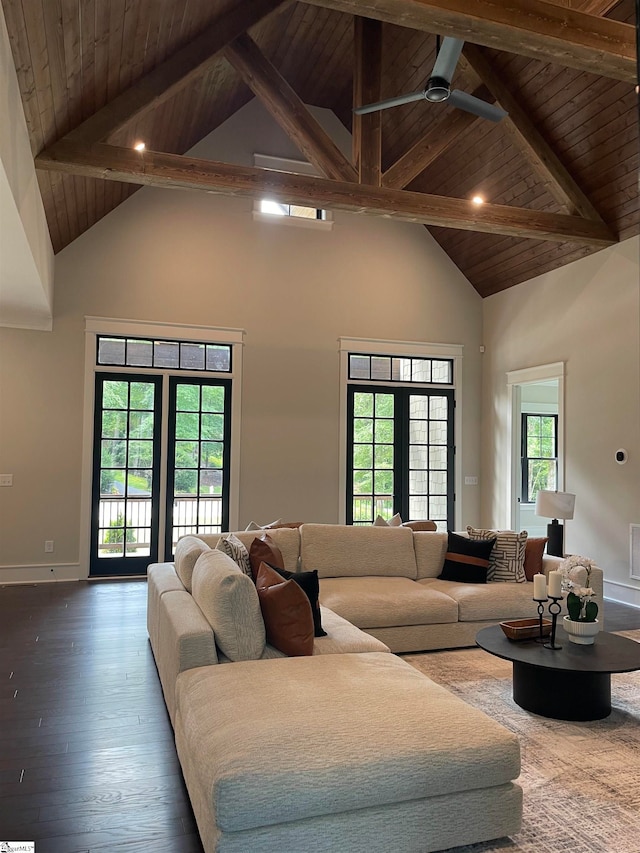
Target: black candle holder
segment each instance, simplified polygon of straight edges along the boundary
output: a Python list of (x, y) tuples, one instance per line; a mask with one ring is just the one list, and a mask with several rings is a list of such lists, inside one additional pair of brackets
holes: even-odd
[(537, 607), (539, 622), (539, 636), (534, 640), (539, 643), (544, 643), (545, 639), (543, 635), (543, 621), (544, 605), (549, 599), (545, 597), (544, 599), (539, 599), (533, 598), (537, 603)]
[(556, 635), (557, 619), (562, 609), (560, 603), (562, 596), (557, 597), (553, 596), (548, 596), (552, 600), (549, 606), (549, 610), (552, 620), (551, 639), (549, 643), (544, 643), (544, 647), (553, 650), (557, 650), (563, 647), (559, 645), (556, 645), (555, 640)]

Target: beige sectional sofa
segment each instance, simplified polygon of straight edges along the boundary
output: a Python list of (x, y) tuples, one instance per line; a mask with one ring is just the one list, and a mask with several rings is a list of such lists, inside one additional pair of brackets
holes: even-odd
[[(313, 656), (289, 658), (267, 644), (255, 586), (225, 553), (214, 549), (220, 536), (187, 537), (178, 543), (175, 563), (154, 564), (148, 570), (148, 630), (168, 710), (175, 730), (178, 753), (206, 853), (234, 853), (302, 850), (424, 853), (513, 834), (520, 826), (519, 745), (514, 736), (389, 653), (473, 645), (477, 630), (502, 619), (536, 615), (531, 583), (468, 584), (438, 580), (447, 546), (447, 534), (392, 528), (305, 524), (300, 527), (269, 530), (288, 570), (319, 571), (322, 624), (328, 636), (315, 638)], [(594, 569), (591, 582), (602, 599), (602, 571)], [(247, 547), (262, 530), (235, 534)], [(544, 558), (545, 572), (558, 564), (554, 558)]]

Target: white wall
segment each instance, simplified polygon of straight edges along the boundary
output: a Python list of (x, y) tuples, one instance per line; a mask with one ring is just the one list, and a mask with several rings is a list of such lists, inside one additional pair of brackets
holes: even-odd
[[(505, 372), (559, 361), (565, 362), (565, 489), (577, 495), (574, 521), (566, 522), (565, 551), (593, 557), (604, 569), (608, 596), (640, 604), (640, 582), (629, 579), (629, 523), (640, 523), (640, 343), (639, 262), (640, 238), (635, 238), (483, 300), (484, 328), (482, 490), (483, 524), (502, 525), (508, 517), (507, 492), (508, 402)], [(630, 461), (620, 467), (613, 456), (618, 448), (627, 448)]]
[[(245, 328), (241, 455), (240, 522), (286, 519), (331, 522), (338, 520), (339, 336), (463, 344), (463, 441), (457, 458), (467, 474), (479, 473), (481, 299), (423, 227), (342, 213), (336, 214), (333, 232), (318, 232), (281, 223), (254, 223), (249, 199), (229, 199), (206, 193), (143, 188), (56, 257), (54, 332), (48, 335), (0, 329), (0, 426), (3, 430), (0, 470), (14, 472), (14, 489), (0, 489), (0, 567), (44, 564), (43, 540), (54, 539), (59, 575), (84, 576), (88, 567), (79, 563), (79, 536), (85, 315)], [(254, 152), (301, 158), (255, 100), (193, 150), (194, 155), (251, 164)], [(470, 486), (462, 491), (463, 522), (478, 523), (478, 488)], [(347, 151), (350, 137), (331, 113), (314, 111)], [(43, 573), (38, 568), (5, 570), (11, 578)]]

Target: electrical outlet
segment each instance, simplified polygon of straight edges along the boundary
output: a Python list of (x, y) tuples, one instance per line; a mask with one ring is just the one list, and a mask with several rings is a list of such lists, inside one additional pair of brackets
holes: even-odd
[(46, 540), (44, 544), (44, 549), (45, 553), (52, 553), (54, 550), (54, 541), (52, 540)]
[(13, 484), (13, 474), (0, 474), (0, 487), (11, 487)]

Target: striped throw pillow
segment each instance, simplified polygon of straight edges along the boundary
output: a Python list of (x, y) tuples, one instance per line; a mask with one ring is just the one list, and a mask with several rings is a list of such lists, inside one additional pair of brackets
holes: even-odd
[(524, 566), (528, 533), (524, 531), (519, 532), (484, 529), (478, 529), (467, 525), (467, 532), (471, 540), (494, 539), (494, 546), (491, 553), (487, 581), (514, 582), (526, 582)]
[(232, 533), (222, 535), (216, 546), (216, 550), (220, 550), (232, 559), (238, 566), (242, 572), (252, 578), (252, 574), (249, 553), (245, 545)]

